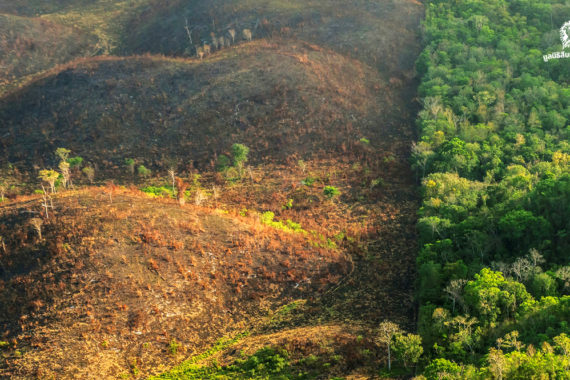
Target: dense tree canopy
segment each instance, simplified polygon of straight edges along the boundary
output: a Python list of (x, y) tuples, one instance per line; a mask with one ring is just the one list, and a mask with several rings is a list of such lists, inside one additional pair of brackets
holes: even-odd
[[(423, 34), (426, 45), (416, 64), (422, 80), (419, 91), (424, 103), (418, 118), (421, 139), (412, 149), (413, 164), (422, 178), (423, 198), (418, 225), (422, 249), (418, 256), (418, 299), (420, 303), (419, 329), (427, 355), (426, 378), (470, 378), (474, 377), (523, 378), (546, 375), (556, 378), (569, 369), (569, 360), (565, 344), (568, 335), (570, 240), (570, 59), (555, 59), (545, 62), (543, 55), (562, 50), (558, 30), (570, 17), (570, 4), (562, 0), (463, 0), (452, 2), (434, 0), (427, 3)], [(511, 341), (508, 349), (501, 345)]]

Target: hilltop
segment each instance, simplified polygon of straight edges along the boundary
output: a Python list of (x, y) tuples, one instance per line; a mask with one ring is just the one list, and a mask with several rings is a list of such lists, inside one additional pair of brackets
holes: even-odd
[(65, 146), (83, 157), (104, 167), (120, 165), (128, 156), (155, 167), (163, 166), (168, 158), (179, 157), (196, 162), (199, 167), (205, 167), (234, 142), (241, 142), (250, 147), (258, 163), (263, 159), (284, 159), (293, 154), (307, 158), (321, 152), (329, 153), (340, 150), (342, 145), (365, 137), (376, 143), (385, 138), (387, 131), (381, 124), (393, 123), (398, 110), (393, 107), (390, 85), (385, 83), (375, 71), (357, 61), (346, 58), (328, 50), (300, 42), (259, 40), (220, 51), (203, 60), (174, 59), (157, 57), (97, 58), (77, 62), (34, 81), (0, 100), (0, 116), (4, 122), (0, 129), (0, 133), (6, 161), (44, 166), (53, 164), (47, 158), (58, 146)]
[(236, 31), (236, 42), (243, 39), (241, 30), (250, 29), (254, 39), (289, 38), (303, 40), (360, 60), (378, 69), (388, 76), (405, 76), (405, 71), (414, 69), (415, 50), (408, 48), (417, 42), (416, 28), (421, 17), (421, 4), (415, 1), (376, 1), (358, 0), (349, 2), (340, 0), (325, 1), (311, 0), (276, 1), (260, 0), (235, 1), (217, 0), (206, 2), (171, 0), (151, 0), (146, 7), (142, 8), (137, 16), (132, 18), (125, 29), (123, 51), (140, 53), (147, 52), (178, 55), (193, 53), (186, 27), (191, 31), (193, 45), (212, 42), (212, 36), (231, 38), (228, 32), (231, 28)]
[(81, 56), (90, 55), (90, 46), (95, 42), (93, 37), (75, 28), (62, 25), (35, 17), (24, 17), (0, 13), (0, 54), (0, 91), (15, 87), (20, 84), (23, 79), (29, 75), (38, 73)]

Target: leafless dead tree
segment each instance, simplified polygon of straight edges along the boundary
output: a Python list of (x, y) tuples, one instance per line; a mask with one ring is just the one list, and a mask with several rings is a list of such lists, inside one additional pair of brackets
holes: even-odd
[(189, 184), (185, 182), (181, 179), (180, 178), (176, 178), (177, 192), (177, 198), (180, 206), (184, 206), (185, 202), (185, 192), (186, 190), (189, 186)]
[(196, 49), (196, 53), (197, 57), (200, 57), (198, 58), (203, 59), (204, 55), (205, 55), (203, 47), (197, 47)]
[(40, 241), (42, 240), (42, 232), (43, 220), (40, 218), (33, 218), (29, 220), (29, 223), (34, 229), (37, 233)]
[(232, 40), (232, 44), (235, 43), (235, 39), (236, 33), (235, 29), (232, 28), (228, 30), (228, 34), (229, 34)]
[(244, 40), (251, 41), (252, 39), (252, 33), (250, 29), (244, 29), (242, 32)]
[(219, 43), (218, 38), (214, 32), (210, 33), (212, 43), (211, 41), (211, 43), (212, 47), (216, 50), (218, 50), (219, 46)]
[(191, 29), (189, 27), (188, 20), (189, 19), (185, 18), (185, 28), (189, 41), (191, 47), (193, 45)]

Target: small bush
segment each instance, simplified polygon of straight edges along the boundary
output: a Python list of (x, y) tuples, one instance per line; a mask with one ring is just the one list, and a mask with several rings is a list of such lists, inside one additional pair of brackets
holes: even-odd
[(138, 175), (144, 178), (145, 178), (149, 177), (151, 174), (151, 170), (146, 168), (144, 165), (140, 165), (137, 169)]
[(243, 165), (248, 160), (249, 148), (246, 146), (242, 144), (237, 144), (237, 143), (232, 145), (231, 149), (233, 161), (233, 163), (235, 167), (239, 167)]
[(174, 338), (169, 344), (169, 353), (172, 355), (176, 355), (180, 347), (180, 343), (178, 343)]
[(67, 160), (70, 166), (70, 168), (79, 167), (81, 166), (83, 162), (83, 158), (81, 157), (72, 157)]
[(336, 187), (332, 186), (325, 186), (323, 192), (324, 195), (329, 199), (331, 199), (341, 194), (339, 190)]
[(316, 179), (312, 177), (308, 176), (303, 180), (301, 182), (302, 185), (310, 187), (315, 183)]
[(230, 166), (231, 162), (229, 158), (225, 155), (221, 154), (223, 155), (218, 156), (218, 158), (216, 164), (216, 169), (218, 172), (222, 172), (226, 170)]
[(152, 186), (148, 186), (143, 188), (142, 187), (141, 191), (151, 196), (152, 197), (165, 197), (176, 198), (176, 195), (173, 190), (169, 187), (164, 186), (160, 187)]

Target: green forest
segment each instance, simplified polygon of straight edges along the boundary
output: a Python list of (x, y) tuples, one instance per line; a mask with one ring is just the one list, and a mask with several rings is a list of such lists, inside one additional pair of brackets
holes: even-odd
[(422, 185), (422, 202), (418, 218), (420, 252), (417, 257), (418, 332), (422, 338), (425, 366), (423, 374), (427, 379), (491, 378), (502, 379), (569, 379), (570, 375), (570, 142), (570, 60), (564, 59), (544, 60), (544, 55), (561, 51), (560, 27), (570, 19), (570, 4), (565, 1), (493, 0), (437, 1), (426, 3), (426, 17), (422, 29), (425, 47), (417, 62), (422, 107), (417, 120), (420, 136), (412, 151), (413, 164)]

